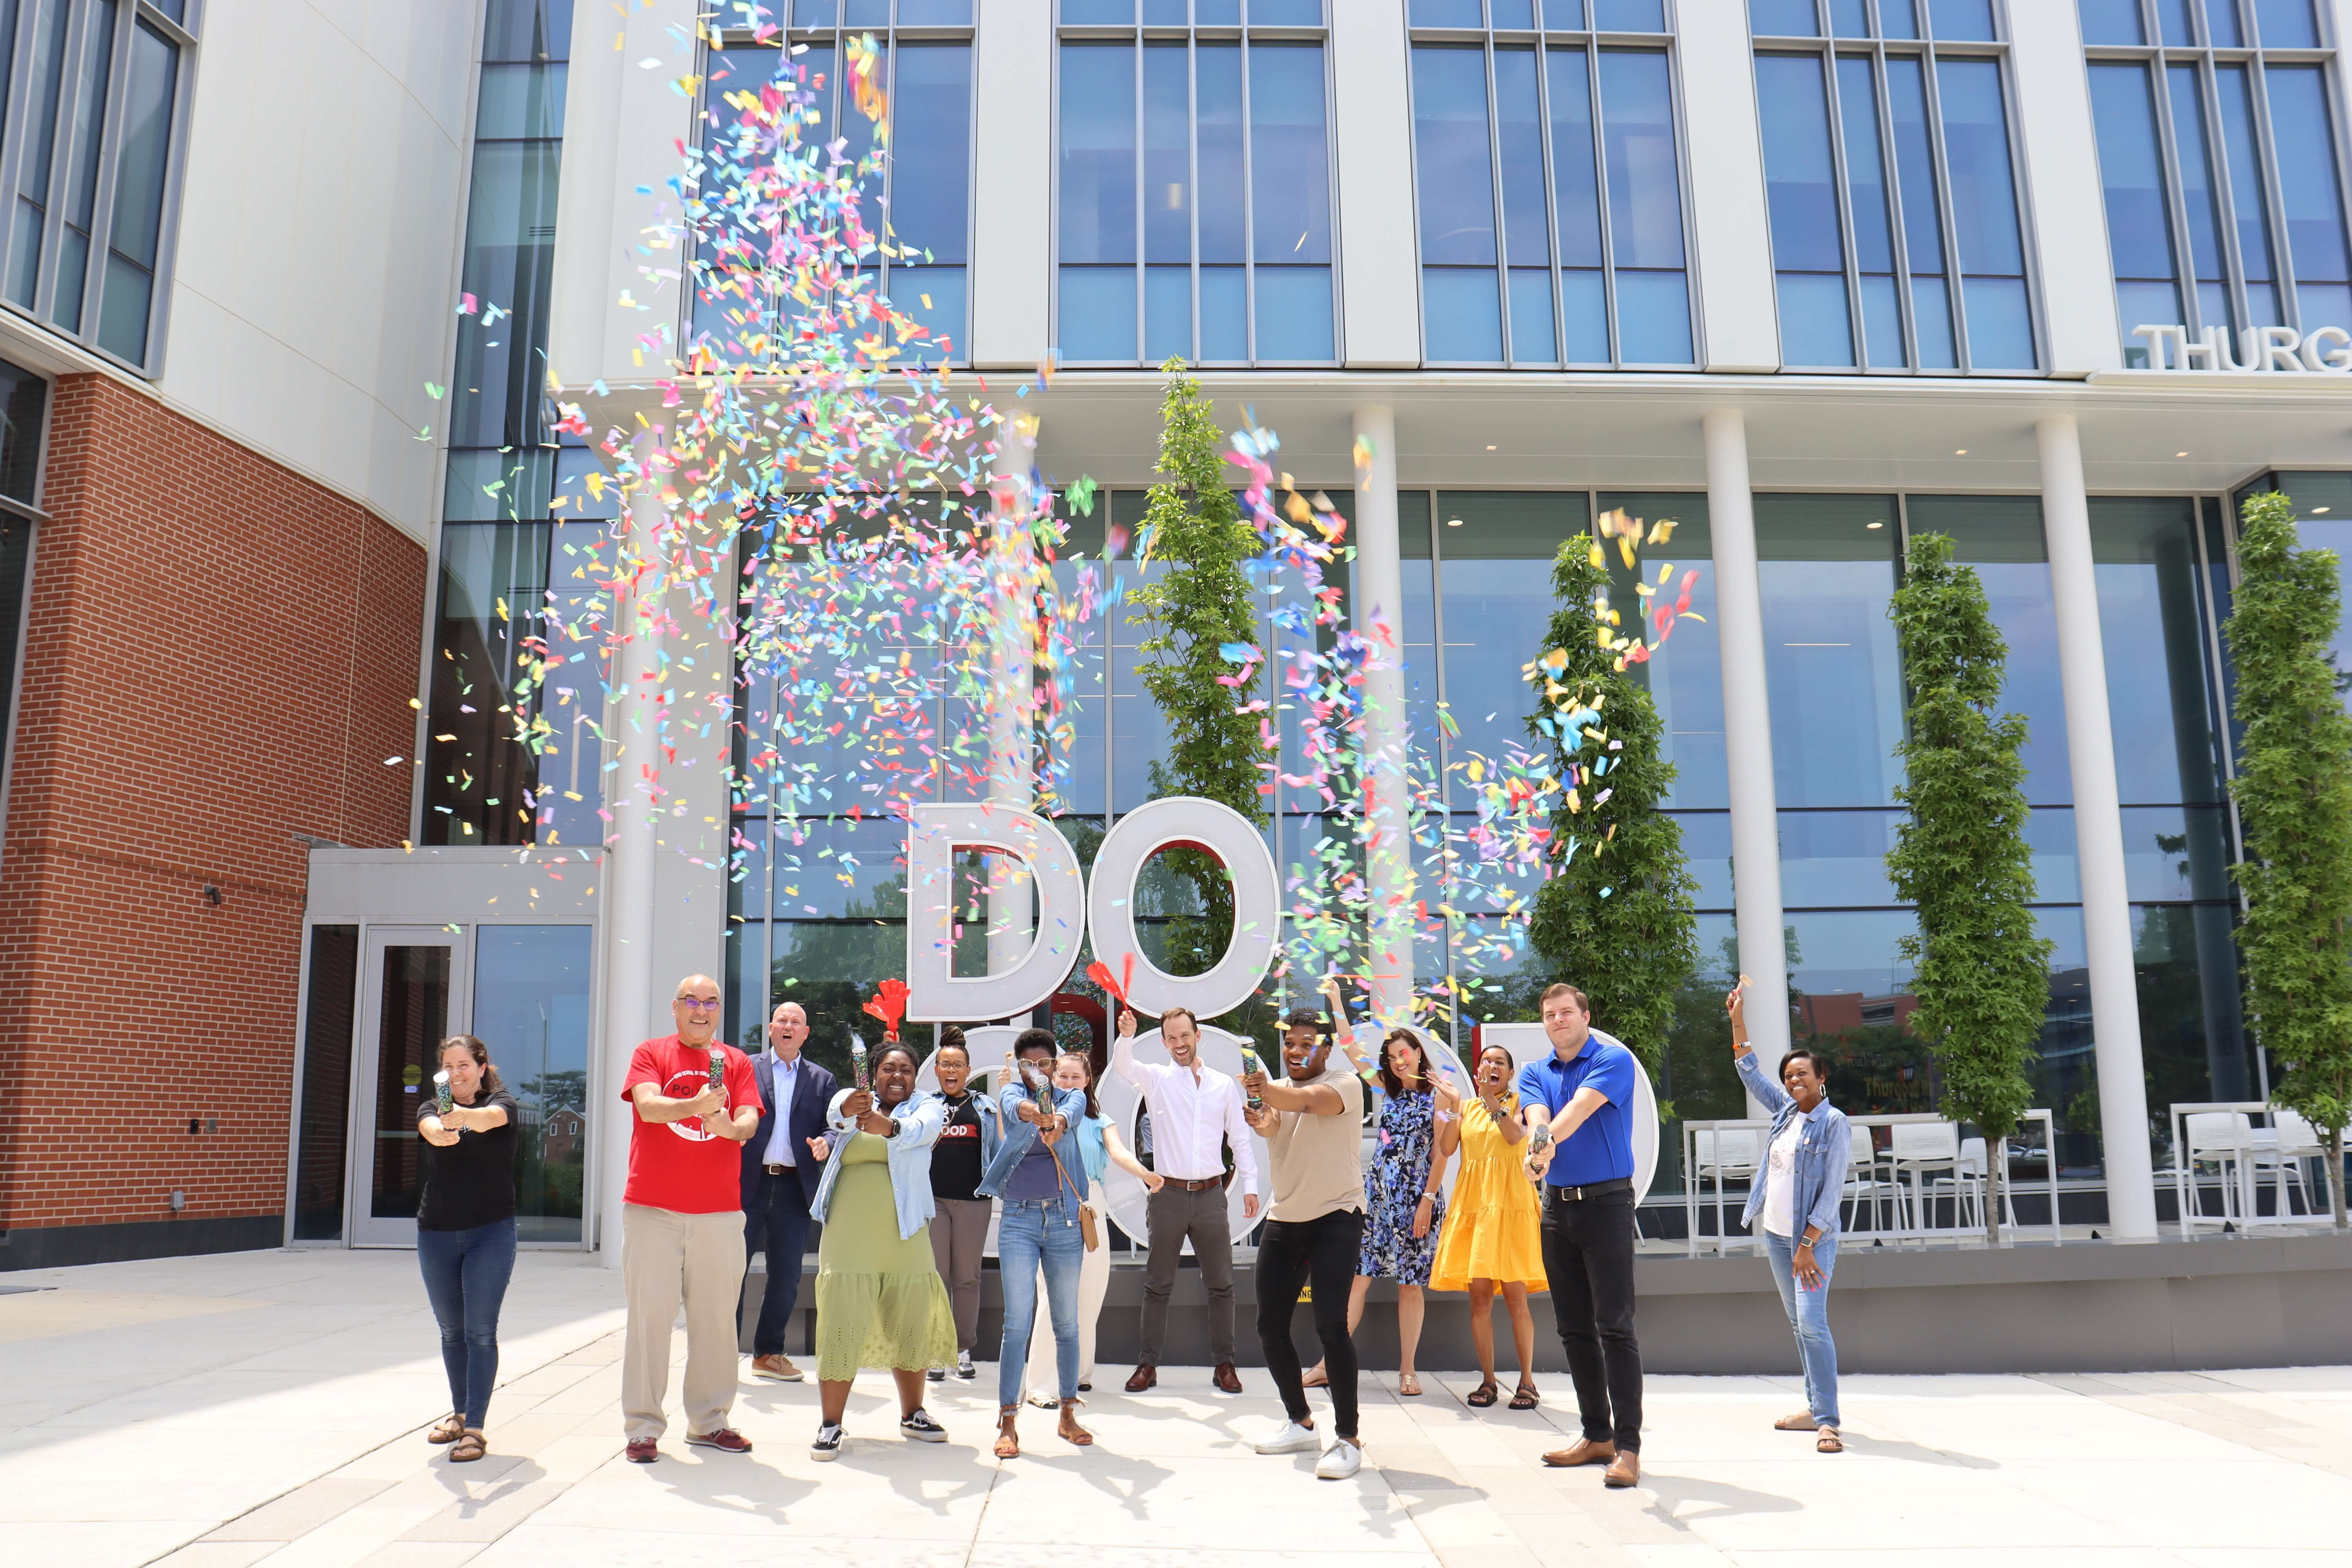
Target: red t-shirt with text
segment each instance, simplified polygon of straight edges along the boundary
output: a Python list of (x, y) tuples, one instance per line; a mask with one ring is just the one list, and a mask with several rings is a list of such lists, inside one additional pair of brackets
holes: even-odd
[[(709, 1130), (699, 1116), (667, 1123), (647, 1121), (635, 1112), (633, 1090), (637, 1084), (651, 1083), (666, 1098), (688, 1100), (709, 1084), (709, 1048), (686, 1046), (677, 1035), (644, 1042), (635, 1048), (621, 1094), (631, 1104), (632, 1135), (625, 1203), (691, 1215), (740, 1210), (742, 1143)], [(729, 1114), (746, 1107), (763, 1109), (751, 1059), (740, 1050), (713, 1040), (724, 1053), (723, 1079)]]

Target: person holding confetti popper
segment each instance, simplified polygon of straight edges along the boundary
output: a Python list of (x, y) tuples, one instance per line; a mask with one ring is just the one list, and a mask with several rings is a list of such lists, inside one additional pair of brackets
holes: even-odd
[(1540, 1403), (1533, 1378), (1534, 1331), (1528, 1293), (1547, 1289), (1540, 1244), (1540, 1204), (1522, 1163), (1528, 1131), (1520, 1120), (1513, 1060), (1507, 1046), (1489, 1043), (1478, 1052), (1475, 1072), (1476, 1097), (1464, 1109), (1459, 1121), (1462, 1163), (1433, 1268), (1431, 1289), (1468, 1291), (1472, 1335), (1482, 1380), (1465, 1400), (1473, 1407), (1488, 1408), (1497, 1402), (1492, 1306), (1497, 1291), (1503, 1296), (1521, 1373), (1509, 1408), (1528, 1411)]
[(831, 1072), (803, 1053), (810, 1030), (804, 1008), (798, 1002), (787, 1001), (776, 1005), (765, 1029), (768, 1047), (751, 1060), (763, 1110), (758, 1130), (743, 1147), (741, 1178), (747, 1252), (764, 1250), (767, 1267), (753, 1335), (752, 1376), (768, 1381), (800, 1382), (804, 1374), (785, 1354), (785, 1337), (798, 1302), (809, 1232), (811, 1209), (829, 1148), (824, 1137), (825, 1111), (839, 1087)]
[(1080, 1343), (1078, 1322), (1080, 1278), (1084, 1251), (1079, 1180), (1063, 1153), (1078, 1153), (1067, 1134), (1087, 1116), (1087, 1101), (1083, 1090), (1057, 1090), (1050, 1078), (1056, 1043), (1049, 1030), (1024, 1030), (1014, 1040), (1015, 1069), (997, 1097), (1004, 1117), (1004, 1134), (983, 1175), (980, 1192), (1003, 1199), (998, 1247), (1004, 1318), (999, 1363), (999, 1429), (993, 1450), (999, 1459), (1020, 1457), (1016, 1426), (1035, 1310), (1038, 1275), (1042, 1268), (1055, 1346), (1060, 1436), (1077, 1447), (1090, 1446), (1095, 1439), (1076, 1420)]
[(928, 1232), (934, 1207), (929, 1171), (945, 1111), (938, 1097), (914, 1095), (918, 1062), (910, 1047), (887, 1040), (869, 1062), (871, 1087), (853, 1087), (837, 1093), (827, 1113), (835, 1147), (818, 1191), (813, 1216), (823, 1226), (816, 1287), (821, 1427), (810, 1452), (819, 1462), (837, 1458), (845, 1436), (843, 1420), (853, 1379), (863, 1367), (882, 1367), (892, 1372), (899, 1398), (902, 1435), (916, 1441), (944, 1442), (946, 1432), (923, 1408), (926, 1373), (954, 1360), (955, 1320), (935, 1265)]
[[(1080, 1360), (1077, 1386), (1080, 1394), (1090, 1391), (1094, 1374), (1097, 1322), (1108, 1291), (1110, 1260), (1101, 1230), (1108, 1208), (1102, 1181), (1107, 1169), (1114, 1164), (1141, 1181), (1149, 1194), (1159, 1191), (1166, 1180), (1141, 1163), (1130, 1152), (1115, 1123), (1102, 1113), (1096, 1093), (1091, 1060), (1085, 1052), (1066, 1052), (1054, 1063), (1053, 1084), (1058, 1091), (1076, 1090), (1085, 1096), (1086, 1115), (1074, 1125), (1073, 1137), (1060, 1145), (1074, 1177), (1082, 1175), (1093, 1220), (1082, 1223), (1086, 1246), (1079, 1276), (1078, 1313)], [(1033, 1326), (1026, 1381), (1031, 1405), (1051, 1408), (1059, 1401), (1046, 1391), (1055, 1385), (1055, 1343), (1044, 1321)], [(1074, 1162), (1068, 1152), (1073, 1142), (1079, 1152)]]
[(434, 1094), (420, 1110), (417, 1131), (430, 1148), (423, 1162), (424, 1184), (417, 1213), (417, 1258), (438, 1327), (453, 1410), (427, 1434), (434, 1444), (449, 1444), (452, 1462), (478, 1461), (488, 1452), (484, 1426), (499, 1363), (497, 1331), (500, 1310), (516, 1258), (518, 1237), (514, 1173), (517, 1108), (478, 1037), (457, 1035), (441, 1042)]

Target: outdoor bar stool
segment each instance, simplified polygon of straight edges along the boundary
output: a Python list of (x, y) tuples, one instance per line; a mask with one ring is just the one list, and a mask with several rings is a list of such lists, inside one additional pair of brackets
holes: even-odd
[(2178, 1166), (2187, 1178), (2189, 1206), (2183, 1216), (2185, 1226), (2201, 1218), (2201, 1170), (2210, 1166), (2221, 1200), (2221, 1216), (2225, 1221), (2242, 1219), (2241, 1185), (2248, 1180), (2253, 1147), (2252, 1121), (2244, 1111), (2200, 1111), (2187, 1113)]
[(1908, 1176), (1910, 1184), (1910, 1216), (1906, 1228), (1920, 1233), (1933, 1227), (1927, 1223), (1933, 1215), (1927, 1206), (1926, 1179), (1933, 1173), (1943, 1172), (1957, 1177), (1959, 1159), (1958, 1127), (1950, 1121), (1895, 1123), (1891, 1128), (1892, 1139), (1891, 1151), (1899, 1197), (1903, 1177)]

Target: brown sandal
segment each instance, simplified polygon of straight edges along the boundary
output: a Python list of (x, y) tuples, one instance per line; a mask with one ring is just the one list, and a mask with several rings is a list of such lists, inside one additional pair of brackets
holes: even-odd
[(1843, 1452), (1843, 1443), (1837, 1429), (1833, 1426), (1822, 1426), (1818, 1428), (1816, 1447), (1818, 1452), (1825, 1454)]
[(1539, 1393), (1532, 1382), (1522, 1379), (1507, 1406), (1511, 1410), (1528, 1410), (1536, 1408), (1539, 1403)]
[(998, 1435), (993, 1446), (993, 1457), (1001, 1460), (1020, 1457), (1021, 1451), (1015, 1430), (1019, 1405), (1015, 1404), (1011, 1405), (1000, 1405)]
[(455, 1444), (463, 1435), (466, 1429), (462, 1413), (453, 1412), (432, 1427), (426, 1435), (428, 1442), (436, 1445)]
[(1472, 1407), (1486, 1408), (1494, 1405), (1499, 1398), (1499, 1387), (1493, 1379), (1483, 1380), (1466, 1397), (1465, 1403)]
[(450, 1450), (449, 1458), (452, 1462), (469, 1462), (481, 1459), (487, 1453), (486, 1436), (481, 1429), (465, 1428), (462, 1435)]
[(1081, 1447), (1092, 1446), (1095, 1441), (1093, 1435), (1077, 1423), (1076, 1412), (1082, 1401), (1075, 1398), (1060, 1401), (1060, 1416), (1057, 1425), (1057, 1435), (1072, 1445)]
[(1775, 1421), (1773, 1425), (1776, 1430), (1797, 1432), (1816, 1430), (1820, 1425), (1809, 1411), (1784, 1416)]

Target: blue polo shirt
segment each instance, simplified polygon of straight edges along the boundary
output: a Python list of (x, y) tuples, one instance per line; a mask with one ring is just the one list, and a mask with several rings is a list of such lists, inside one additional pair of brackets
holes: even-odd
[(1632, 1110), (1635, 1091), (1635, 1058), (1625, 1046), (1599, 1030), (1591, 1030), (1582, 1050), (1564, 1063), (1554, 1050), (1522, 1068), (1516, 1086), (1523, 1106), (1540, 1106), (1556, 1114), (1583, 1087), (1593, 1087), (1608, 1102), (1592, 1113), (1558, 1149), (1546, 1175), (1549, 1185), (1581, 1186), (1633, 1176)]

